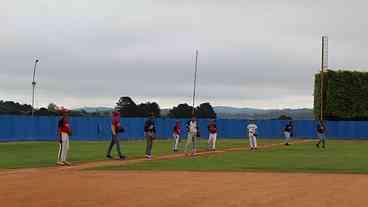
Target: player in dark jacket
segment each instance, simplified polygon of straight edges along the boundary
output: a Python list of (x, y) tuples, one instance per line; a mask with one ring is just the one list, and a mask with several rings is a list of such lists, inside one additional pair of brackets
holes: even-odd
[(326, 141), (326, 134), (325, 134), (327, 129), (323, 121), (319, 121), (319, 122), (316, 127), (316, 130), (317, 136), (319, 140), (317, 144), (316, 145), (319, 149), (321, 142), (322, 144), (322, 148), (325, 148), (326, 146), (325, 139)]
[(289, 141), (290, 139), (293, 135), (293, 125), (291, 121), (290, 120), (286, 126), (285, 125), (284, 131), (285, 141), (285, 145), (287, 146), (289, 145)]
[(144, 128), (144, 132), (146, 140), (146, 153), (145, 157), (148, 159), (152, 159), (152, 153), (153, 141), (156, 137), (156, 131), (154, 119), (154, 115), (152, 113), (151, 115), (147, 120), (145, 123)]

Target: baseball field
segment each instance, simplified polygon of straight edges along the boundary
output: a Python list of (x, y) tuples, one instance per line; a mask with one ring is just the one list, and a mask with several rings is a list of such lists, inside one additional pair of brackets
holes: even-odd
[(341, 141), (329, 140), (326, 149), (317, 148), (314, 140), (295, 139), (290, 146), (284, 146), (281, 140), (260, 139), (258, 151), (248, 151), (246, 139), (223, 140), (219, 139), (216, 152), (206, 152), (206, 143), (203, 139), (199, 146), (201, 150), (196, 157), (187, 157), (181, 152), (171, 153), (171, 141), (167, 140), (156, 141), (153, 150), (154, 160), (147, 160), (143, 158), (145, 143), (141, 141), (122, 141), (123, 152), (128, 156), (128, 160), (105, 160), (105, 155), (108, 142), (85, 142), (71, 141), (70, 160), (74, 164), (70, 167), (55, 167), (57, 144), (53, 142), (22, 142), (0, 143), (0, 198), (2, 206), (86, 206), (90, 207), (99, 206), (202, 206), (338, 206), (365, 206), (368, 201), (365, 191), (368, 185), (368, 141)]

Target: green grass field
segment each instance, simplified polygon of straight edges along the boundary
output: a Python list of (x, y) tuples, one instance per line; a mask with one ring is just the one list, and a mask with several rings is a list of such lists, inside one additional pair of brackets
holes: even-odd
[[(328, 141), (327, 149), (317, 149), (313, 143), (294, 144), (288, 147), (284, 146), (275, 146), (271, 148), (263, 149), (256, 152), (251, 152), (247, 150), (247, 139), (220, 140), (217, 142), (218, 149), (243, 147), (245, 151), (229, 152), (207, 156), (181, 158), (174, 160), (156, 160), (127, 165), (115, 166), (107, 166), (96, 168), (102, 170), (165, 170), (176, 171), (180, 170), (189, 171), (266, 171), (289, 172), (326, 172), (349, 173), (368, 173), (368, 141)], [(0, 169), (28, 168), (54, 166), (55, 164), (58, 147), (56, 142), (11, 142), (7, 143), (0, 143)], [(105, 141), (88, 142), (84, 141), (72, 141), (68, 159), (74, 163), (92, 162), (105, 159), (106, 150), (109, 142)], [(123, 141), (122, 146), (123, 152), (131, 159), (143, 157), (145, 148), (145, 142), (141, 141)], [(167, 140), (160, 140), (155, 142), (153, 150), (154, 156), (171, 154), (171, 148), (172, 142)], [(280, 143), (282, 140), (271, 140), (259, 139), (259, 145), (268, 145), (274, 143)], [(201, 138), (200, 148), (206, 148), (206, 141)], [(113, 153), (116, 157), (116, 151), (114, 147)], [(183, 146), (184, 142), (180, 144)]]
[[(51, 166), (55, 165), (58, 151), (58, 144), (55, 142), (11, 142), (7, 143), (0, 143), (0, 168), (19, 168), (42, 167)], [(80, 163), (100, 160), (104, 160), (109, 142), (107, 141), (97, 141), (93, 142), (81, 141), (71, 141), (70, 146), (69, 156), (68, 160), (74, 163)], [(130, 158), (142, 156), (144, 153), (145, 142), (141, 141), (127, 141), (121, 143), (122, 151)], [(170, 153), (169, 142), (165, 141), (159, 141), (155, 143), (154, 152), (160, 155)], [(114, 146), (112, 153), (113, 155), (117, 156), (116, 150)]]
[(236, 152), (228, 152), (218, 155), (180, 158), (175, 160), (156, 160), (127, 165), (101, 167), (96, 169), (103, 170), (154, 170), (183, 171), (265, 171), (288, 172), (323, 172), (346, 173), (368, 173), (368, 141), (329, 141), (326, 149), (316, 149), (315, 142), (292, 145), (288, 147), (284, 146), (278, 146), (253, 152), (247, 150)]
[[(55, 142), (7, 142), (5, 143), (0, 143), (0, 169), (24, 168), (53, 166), (55, 165), (58, 148), (58, 144)], [(88, 142), (86, 141), (71, 141), (70, 145), (69, 160), (74, 163), (80, 163), (93, 161), (104, 160), (109, 142), (105, 141)], [(129, 159), (143, 156), (145, 151), (145, 142), (141, 141), (123, 141), (121, 144), (123, 153), (127, 155)], [(167, 140), (159, 140), (154, 142), (153, 152), (154, 156), (167, 154), (171, 153), (171, 148), (172, 142)], [(246, 142), (245, 138), (240, 140), (227, 140), (225, 141), (219, 140), (218, 145), (220, 149), (226, 147), (231, 147), (246, 146)], [(202, 139), (200, 146), (204, 147), (206, 146), (205, 139)], [(113, 149), (113, 155), (117, 156), (115, 146)], [(264, 141), (267, 142), (278, 142), (276, 141)], [(181, 146), (185, 143), (182, 141)]]

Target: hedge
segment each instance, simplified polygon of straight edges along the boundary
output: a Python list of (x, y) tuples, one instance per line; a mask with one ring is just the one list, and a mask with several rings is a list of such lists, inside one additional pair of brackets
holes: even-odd
[[(336, 71), (328, 70), (324, 75), (324, 114), (325, 119), (330, 120), (368, 120), (368, 72), (348, 71), (341, 71), (343, 70)], [(320, 113), (320, 73), (315, 75), (314, 102), (314, 114), (317, 120), (319, 119)]]

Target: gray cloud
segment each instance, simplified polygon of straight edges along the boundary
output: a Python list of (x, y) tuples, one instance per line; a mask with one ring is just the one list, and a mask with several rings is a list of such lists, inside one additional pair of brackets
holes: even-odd
[(198, 101), (210, 101), (215, 105), (247, 106), (268, 108), (297, 107), (311, 107), (313, 103), (313, 77), (320, 67), (320, 38), (324, 33), (330, 36), (330, 68), (368, 68), (365, 55), (368, 44), (366, 37), (368, 33), (365, 11), (367, 4), (363, 1), (353, 1), (346, 5), (346, 1), (217, 1), (210, 0), (190, 1), (152, 1), (144, 0), (128, 2), (118, 1), (63, 1), (37, 0), (33, 1), (5, 0), (0, 8), (0, 22), (2, 30), (0, 34), (0, 99), (7, 99), (30, 103), (30, 84), (33, 60), (36, 55), (41, 59), (38, 71), (38, 82), (37, 101), (38, 105), (46, 105), (51, 102), (71, 107), (89, 105), (94, 106), (98, 105), (113, 106), (120, 95), (130, 95), (140, 101), (157, 101), (164, 107), (175, 105), (179, 102), (191, 102), (194, 50), (198, 47), (200, 51), (199, 72)]

